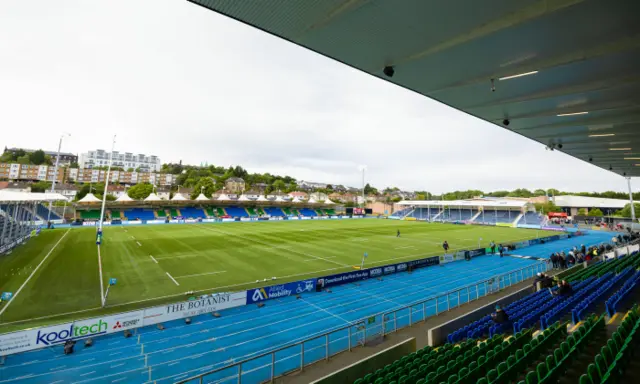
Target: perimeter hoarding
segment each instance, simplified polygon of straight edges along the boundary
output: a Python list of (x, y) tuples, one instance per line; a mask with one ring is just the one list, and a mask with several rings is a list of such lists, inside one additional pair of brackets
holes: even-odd
[(248, 290), (246, 294), (246, 304), (251, 304), (273, 299), (309, 292), (313, 292), (315, 289), (317, 280), (315, 279), (311, 279), (276, 285), (265, 287)]
[(188, 301), (150, 308), (144, 310), (143, 326), (151, 325), (178, 319), (197, 316), (201, 314), (214, 312), (235, 307), (246, 305), (247, 297), (247, 291), (242, 292), (214, 294), (210, 296), (199, 298), (195, 300)]
[(113, 315), (78, 321), (47, 327), (0, 335), (0, 355), (7, 355), (62, 344), (70, 340), (77, 340), (112, 333), (118, 332), (142, 326), (143, 314), (143, 310)]
[(388, 265), (338, 274), (331, 275), (323, 277), (317, 279), (317, 284), (323, 288), (345, 284), (357, 281), (405, 271), (411, 269), (426, 267), (440, 264), (440, 259), (438, 256), (428, 258), (420, 259), (407, 262)]

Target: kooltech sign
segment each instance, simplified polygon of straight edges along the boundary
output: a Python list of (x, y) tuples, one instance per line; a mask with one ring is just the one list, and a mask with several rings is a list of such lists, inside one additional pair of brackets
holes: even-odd
[(0, 335), (0, 355), (6, 355), (62, 344), (70, 340), (77, 340), (126, 330), (142, 326), (143, 311), (135, 311), (115, 315), (107, 316), (84, 320), (37, 329), (5, 334)]

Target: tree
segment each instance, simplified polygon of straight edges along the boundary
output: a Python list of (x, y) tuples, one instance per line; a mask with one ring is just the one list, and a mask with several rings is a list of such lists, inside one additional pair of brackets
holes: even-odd
[(143, 183), (141, 184), (137, 184), (128, 189), (127, 193), (130, 198), (137, 200), (142, 200), (149, 196), (153, 191), (153, 185), (149, 183)]
[[(191, 199), (195, 199), (201, 192), (202, 189), (205, 196), (210, 198), (212, 194), (216, 191), (216, 187), (214, 182), (212, 178), (206, 177), (208, 178), (200, 178), (196, 184), (195, 183), (194, 189), (191, 195)], [(204, 189), (201, 188), (204, 187)]]
[(542, 189), (536, 189), (533, 193), (534, 196), (544, 196), (546, 195), (546, 191)]
[(275, 190), (279, 191), (283, 191), (285, 188), (285, 183), (282, 179), (278, 179), (272, 185)]
[(30, 162), (30, 158), (28, 154), (18, 157), (17, 158), (15, 161), (20, 164), (29, 164)]
[[(626, 204), (622, 210), (616, 212), (616, 215), (621, 216), (626, 218), (630, 218), (631, 216), (631, 206), (629, 202), (628, 204)], [(636, 215), (640, 215), (640, 203), (634, 203), (634, 208)]]
[(585, 208), (580, 208), (577, 213), (578, 216), (586, 216), (587, 214), (587, 212)]
[(39, 149), (31, 153), (29, 156), (31, 163), (35, 165), (40, 165), (44, 163), (45, 163), (45, 154), (43, 150)]
[(538, 203), (534, 204), (536, 208), (537, 211), (542, 213), (543, 214), (547, 214), (550, 212), (559, 212), (562, 210), (551, 201), (548, 202), (544, 203)]
[(50, 189), (51, 185), (51, 183), (44, 181), (40, 181), (31, 185), (31, 192), (35, 192), (40, 193), (45, 192)]
[(603, 212), (598, 208), (593, 208), (589, 210), (588, 215), (589, 216), (598, 217), (600, 217), (604, 216)]
[(376, 195), (378, 194), (378, 190), (370, 185), (371, 184), (367, 183), (364, 188), (364, 191), (366, 195), (368, 195), (372, 194)]

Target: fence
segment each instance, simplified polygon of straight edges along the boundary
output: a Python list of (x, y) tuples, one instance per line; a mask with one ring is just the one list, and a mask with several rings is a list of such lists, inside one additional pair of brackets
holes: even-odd
[(232, 383), (273, 381), (277, 377), (297, 371), (301, 371), (307, 366), (322, 360), (326, 360), (342, 352), (348, 351), (389, 334), (423, 321), (431, 317), (533, 277), (539, 272), (547, 272), (548, 262), (541, 262), (505, 273), (499, 276), (427, 298), (391, 311), (381, 313), (353, 322), (349, 325), (254, 356), (180, 381), (180, 383)]

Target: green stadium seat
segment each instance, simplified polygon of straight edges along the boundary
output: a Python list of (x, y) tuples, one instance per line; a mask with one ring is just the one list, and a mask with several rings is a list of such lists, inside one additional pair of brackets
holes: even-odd
[(538, 384), (538, 377), (536, 373), (534, 372), (529, 372), (526, 376), (525, 381), (526, 379), (526, 384)]
[(496, 369), (492, 369), (488, 371), (487, 376), (487, 380), (489, 384), (493, 383), (497, 380), (498, 376), (498, 371), (494, 370)]
[(579, 384), (595, 384), (589, 377), (588, 375), (584, 374), (580, 377), (579, 382)]

